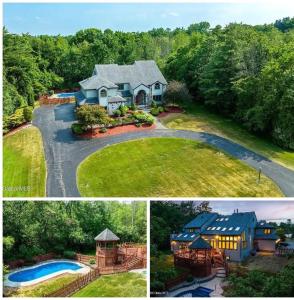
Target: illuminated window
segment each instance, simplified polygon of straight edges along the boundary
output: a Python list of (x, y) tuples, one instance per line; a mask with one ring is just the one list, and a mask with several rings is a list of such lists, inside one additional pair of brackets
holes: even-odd
[(247, 242), (245, 234), (245, 232), (242, 232), (241, 238), (242, 240), (242, 247), (243, 249), (247, 248)]
[(211, 247), (215, 249), (216, 247), (216, 240), (212, 239), (211, 241), (210, 239), (210, 243)]
[(264, 234), (270, 234), (271, 233), (271, 229), (264, 229)]
[(218, 242), (218, 248), (222, 249), (233, 250), (237, 250), (237, 243), (238, 237), (234, 236), (220, 236)]

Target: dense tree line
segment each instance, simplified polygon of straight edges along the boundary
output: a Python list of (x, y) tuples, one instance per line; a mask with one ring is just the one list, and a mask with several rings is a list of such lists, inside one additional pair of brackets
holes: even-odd
[(151, 202), (150, 210), (151, 220), (151, 234), (150, 238), (151, 248), (151, 255), (156, 255), (158, 251), (164, 251), (170, 249), (170, 235), (173, 233), (177, 233), (183, 229), (183, 226), (189, 222), (197, 216), (201, 212), (209, 212), (212, 210), (209, 205), (209, 201), (204, 201), (196, 206), (194, 201), (157, 201), (155, 202)]
[(4, 115), (11, 115), (17, 108), (27, 105), (32, 105), (39, 95), (51, 89), (76, 87), (79, 81), (91, 75), (94, 64), (109, 63), (128, 64), (140, 59), (154, 59), (169, 80), (176, 80), (184, 82), (192, 94), (194, 100), (203, 103), (210, 108), (233, 119), (247, 127), (250, 131), (269, 137), (283, 147), (294, 149), (294, 18), (285, 18), (268, 25), (251, 26), (243, 24), (230, 24), (223, 28), (219, 26), (212, 28), (205, 22), (190, 25), (187, 29), (179, 28), (173, 30), (160, 28), (145, 32), (122, 32), (109, 30), (89, 29), (82, 30), (71, 36), (32, 36), (27, 34), (19, 35), (9, 33), (5, 28), (3, 33), (4, 45), (4, 86)]
[(67, 250), (76, 251), (90, 251), (95, 249), (95, 243), (94, 239), (103, 229), (108, 228), (121, 238), (121, 242), (146, 242), (146, 203), (135, 201), (128, 204), (120, 202), (85, 201), (5, 201), (3, 208), (3, 250), (5, 260), (20, 258), (30, 260), (33, 256), (51, 252), (62, 253)]

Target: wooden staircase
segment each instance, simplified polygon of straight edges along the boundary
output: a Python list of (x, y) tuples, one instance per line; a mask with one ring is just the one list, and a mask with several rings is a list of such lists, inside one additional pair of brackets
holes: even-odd
[(214, 262), (214, 265), (217, 271), (216, 276), (216, 277), (221, 278), (225, 278), (227, 275), (228, 270), (227, 263), (225, 260), (224, 256), (221, 254), (214, 254), (213, 258)]
[(143, 259), (136, 256), (130, 256), (124, 263), (125, 266), (128, 271), (134, 269), (143, 267), (142, 266)]

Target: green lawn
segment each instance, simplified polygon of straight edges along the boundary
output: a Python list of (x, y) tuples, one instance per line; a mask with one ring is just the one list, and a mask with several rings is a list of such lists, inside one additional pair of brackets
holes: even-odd
[(47, 280), (45, 282), (34, 285), (30, 287), (25, 287), (17, 289), (9, 289), (9, 291), (5, 291), (5, 296), (14, 297), (42, 297), (59, 289), (64, 285), (68, 284), (73, 281), (79, 276), (77, 275), (62, 275), (62, 276)]
[(174, 265), (174, 258), (172, 254), (160, 254), (159, 257), (150, 257), (150, 263), (151, 273), (157, 272), (160, 271), (160, 272), (164, 271), (168, 271), (172, 269), (176, 270), (177, 274), (178, 275), (179, 275), (186, 271), (185, 269), (177, 268)]
[(169, 128), (208, 132), (216, 134), (234, 141), (260, 154), (289, 168), (294, 169), (294, 151), (286, 150), (277, 146), (270, 141), (261, 137), (258, 137), (252, 134), (235, 122), (230, 119), (227, 119), (222, 116), (209, 112), (202, 106), (198, 105), (192, 105), (187, 110), (187, 114), (172, 114), (160, 120)]
[(257, 185), (257, 171), (237, 160), (203, 143), (179, 138), (148, 138), (122, 143), (107, 147), (91, 155), (82, 162), (78, 168), (78, 187), (82, 196), (93, 197), (131, 197), (184, 197), (202, 196), (207, 197), (235, 196), (270, 197), (282, 196), (281, 190), (267, 177), (262, 176), (261, 182)]
[(104, 275), (100, 277), (73, 295), (73, 297), (146, 297), (147, 295), (146, 278), (139, 274), (133, 273), (119, 273), (121, 274), (109, 275)]
[(3, 173), (4, 197), (45, 197), (45, 192), (46, 170), (44, 155), (43, 144), (41, 134), (36, 127), (32, 126), (21, 130), (12, 135), (3, 138)]

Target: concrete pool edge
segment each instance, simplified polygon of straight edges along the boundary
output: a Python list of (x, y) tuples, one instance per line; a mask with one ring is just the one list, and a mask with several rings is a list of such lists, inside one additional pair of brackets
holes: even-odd
[[(53, 260), (49, 260), (38, 263), (32, 266), (16, 269), (8, 274), (7, 273), (4, 277), (4, 283), (3, 283), (5, 287), (12, 287), (16, 288), (28, 286), (36, 284), (58, 276), (66, 273), (73, 274), (84, 274), (88, 273), (91, 269), (91, 268), (79, 262), (72, 260), (60, 259), (62, 260), (55, 259)], [(80, 266), (82, 268), (77, 270), (73, 270), (67, 269), (58, 271), (41, 277), (36, 279), (24, 282), (17, 282), (9, 280), (9, 276), (18, 272), (25, 270), (33, 269), (39, 267), (39, 266), (48, 264), (55, 262), (69, 262), (74, 263)]]

